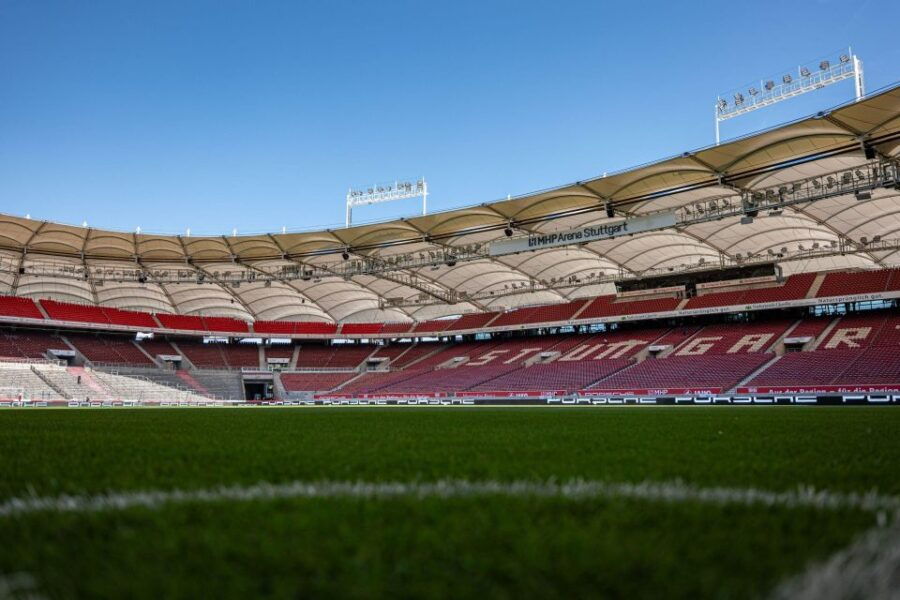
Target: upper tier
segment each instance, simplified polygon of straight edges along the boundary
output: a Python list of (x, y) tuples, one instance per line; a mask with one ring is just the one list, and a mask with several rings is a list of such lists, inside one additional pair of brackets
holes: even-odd
[(706, 293), (688, 299), (672, 296), (630, 300), (613, 296), (599, 296), (561, 304), (521, 308), (505, 312), (472, 313), (454, 318), (425, 321), (414, 325), (409, 323), (349, 323), (340, 325), (313, 321), (262, 321), (248, 322), (236, 319), (128, 311), (109, 307), (74, 304), (44, 299), (36, 301), (28, 298), (0, 296), (0, 322), (51, 325), (66, 327), (242, 337), (261, 337), (317, 339), (340, 338), (391, 338), (437, 336), (488, 331), (500, 331), (608, 322), (645, 320), (668, 317), (754, 310), (900, 297), (900, 269), (792, 275), (782, 283), (771, 283), (746, 289), (733, 286), (721, 292)]

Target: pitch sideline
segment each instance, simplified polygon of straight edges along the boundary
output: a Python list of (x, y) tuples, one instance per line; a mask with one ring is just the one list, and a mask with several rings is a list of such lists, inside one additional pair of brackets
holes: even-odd
[(874, 513), (900, 512), (900, 497), (880, 494), (874, 491), (863, 493), (846, 493), (803, 487), (781, 492), (753, 488), (701, 487), (678, 481), (607, 482), (594, 480), (540, 481), (473, 481), (449, 479), (431, 482), (296, 481), (278, 484), (263, 482), (248, 486), (223, 486), (193, 490), (162, 490), (114, 491), (98, 494), (46, 496), (33, 494), (0, 500), (0, 517), (20, 516), (38, 512), (69, 512), (84, 513), (140, 507), (154, 509), (170, 504), (310, 498), (332, 499), (345, 498), (386, 499), (402, 497), (420, 498), (513, 497), (548, 497), (578, 500), (595, 499), (636, 499), (670, 503), (693, 502), (708, 504), (820, 509), (829, 510), (854, 509)]

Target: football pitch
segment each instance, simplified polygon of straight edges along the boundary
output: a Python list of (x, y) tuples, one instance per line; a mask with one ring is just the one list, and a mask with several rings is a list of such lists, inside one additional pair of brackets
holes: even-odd
[(335, 408), (14, 410), (0, 411), (0, 598), (120, 597), (499, 597), (760, 598), (841, 595), (845, 585), (867, 586), (890, 548), (900, 496), (900, 412), (890, 407), (728, 407), (664, 408)]

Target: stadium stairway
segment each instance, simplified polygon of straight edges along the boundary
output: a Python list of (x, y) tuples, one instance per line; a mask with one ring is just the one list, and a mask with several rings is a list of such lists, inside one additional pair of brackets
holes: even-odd
[(198, 393), (205, 396), (210, 396), (209, 390), (204, 386), (187, 371), (185, 370), (179, 370), (175, 373), (189, 388), (194, 390)]
[(42, 306), (40, 302), (34, 302), (34, 304), (43, 317), (45, 319), (50, 320), (51, 318), (44, 307)]
[(33, 364), (30, 368), (35, 375), (39, 378), (49, 387), (62, 397), (68, 400), (72, 400), (72, 395), (55, 381), (52, 377), (50, 377), (44, 369), (37, 368)]
[(137, 343), (136, 341), (132, 340), (132, 344), (145, 356), (147, 357), (150, 362), (157, 366), (160, 366), (159, 362), (157, 361), (155, 357), (151, 356), (147, 351), (142, 345)]
[[(427, 352), (415, 357), (411, 361), (403, 363), (402, 369), (406, 370), (414, 366), (419, 363), (431, 358), (449, 347), (449, 344), (434, 344), (435, 348), (431, 352)], [(404, 355), (412, 355), (419, 349), (420, 345), (419, 343), (415, 343)], [(399, 363), (399, 357), (392, 362)]]
[(792, 332), (796, 330), (798, 326), (802, 323), (802, 319), (799, 319), (794, 322), (785, 330), (766, 348), (766, 352), (773, 352), (777, 354), (784, 351), (783, 343), (785, 339), (791, 336)]
[(833, 319), (831, 323), (820, 333), (818, 337), (809, 344), (805, 351), (816, 351), (824, 341), (830, 338), (833, 331), (839, 324), (842, 318), (840, 315), (837, 318)]
[(75, 353), (75, 357), (77, 364), (88, 364), (91, 362), (83, 354), (66, 336), (59, 332), (58, 337), (64, 344), (67, 348), (71, 350)]
[(804, 296), (806, 299), (815, 298), (821, 286), (825, 279), (826, 275), (825, 273), (818, 273), (812, 283), (806, 295)]
[(74, 379), (81, 377), (81, 383), (93, 392), (92, 398), (97, 400), (108, 399), (108, 393), (105, 387), (95, 379), (92, 373), (83, 367), (70, 367), (66, 370)]
[(737, 388), (749, 385), (751, 381), (776, 363), (785, 355), (779, 354), (768, 361), (728, 390), (729, 393), (734, 393)]
[(329, 391), (335, 392), (339, 392), (343, 388), (362, 378), (362, 377), (366, 375), (367, 371), (360, 371), (357, 375), (350, 379), (340, 384), (336, 387)]
[(181, 358), (181, 366), (186, 369), (191, 368), (196, 368), (187, 355), (180, 348), (175, 341), (171, 340), (168, 342)]

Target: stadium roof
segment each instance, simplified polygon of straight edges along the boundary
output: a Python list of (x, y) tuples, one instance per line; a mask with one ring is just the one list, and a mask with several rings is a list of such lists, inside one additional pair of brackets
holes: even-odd
[[(857, 203), (851, 194), (787, 208), (783, 213), (741, 224), (738, 216), (582, 245), (461, 262), (451, 266), (429, 267), (347, 277), (330, 276), (280, 281), (251, 281), (235, 286), (219, 281), (217, 273), (244, 271), (260, 273), (285, 265), (316, 265), (326, 269), (346, 251), (355, 257), (379, 257), (439, 250), (499, 239), (511, 221), (519, 232), (548, 232), (607, 222), (604, 206), (611, 202), (619, 219), (709, 199), (738, 198), (741, 191), (756, 190), (865, 164), (863, 141), (883, 157), (900, 157), (900, 87), (895, 86), (858, 102), (756, 134), (625, 171), (506, 200), (410, 218), (331, 230), (232, 236), (187, 236), (126, 233), (0, 215), (0, 292), (142, 310), (274, 320), (381, 321), (423, 320), (468, 312), (561, 301), (610, 292), (610, 283), (533, 291), (525, 285), (534, 280), (560, 280), (586, 274), (639, 274), (649, 270), (777, 249), (829, 243), (839, 238), (888, 237), (900, 233), (900, 191), (876, 190), (871, 201)], [(39, 266), (51, 263), (77, 267), (179, 269), (204, 276), (205, 281), (159, 282), (150, 277), (145, 283), (106, 280), (100, 285), (88, 278), (48, 276)], [(893, 250), (873, 251), (785, 262), (785, 272), (893, 265), (900, 263), (900, 254)], [(448, 302), (461, 294), (481, 298)]]

